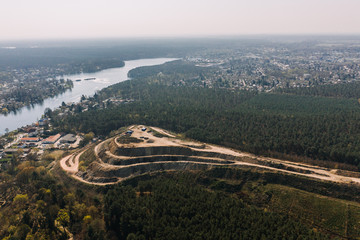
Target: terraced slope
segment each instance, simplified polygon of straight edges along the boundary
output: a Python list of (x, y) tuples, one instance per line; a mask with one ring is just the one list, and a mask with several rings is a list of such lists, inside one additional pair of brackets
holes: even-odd
[[(94, 184), (111, 184), (116, 183), (124, 179), (145, 173), (157, 171), (182, 170), (203, 170), (218, 166), (236, 167), (249, 166), (278, 171), (289, 174), (295, 174), (329, 181), (345, 183), (360, 184), (360, 178), (349, 176), (357, 176), (356, 173), (349, 172), (341, 175), (335, 170), (263, 157), (258, 157), (252, 154), (244, 153), (221, 147), (212, 145), (182, 140), (164, 130), (157, 128), (148, 128), (143, 132), (143, 126), (131, 126), (133, 133), (129, 134), (124, 133), (99, 143), (94, 147), (90, 148), (88, 147), (62, 159), (60, 163), (62, 168), (78, 180)], [(79, 162), (82, 167), (79, 170)]]

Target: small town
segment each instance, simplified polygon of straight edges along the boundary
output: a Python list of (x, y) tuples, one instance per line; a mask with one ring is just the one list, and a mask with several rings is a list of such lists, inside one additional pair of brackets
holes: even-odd
[[(0, 137), (0, 168), (6, 168), (14, 155), (20, 159), (26, 159), (29, 155), (33, 155), (38, 159), (40, 159), (46, 151), (61, 150), (69, 150), (78, 148), (83, 138), (84, 134), (58, 133), (51, 130), (51, 120), (49, 117), (45, 117), (30, 125), (22, 127), (15, 131), (10, 132), (5, 128), (6, 134)], [(61, 117), (65, 117), (71, 115), (81, 112), (86, 112), (86, 111), (116, 106), (120, 104), (125, 104), (133, 102), (135, 101), (132, 99), (125, 99), (113, 97), (104, 100), (99, 103), (95, 101), (93, 97), (88, 97), (83, 96), (80, 102), (76, 103), (73, 102), (65, 103), (53, 110), (47, 109), (46, 115)], [(92, 137), (91, 141), (96, 141), (96, 139)]]
[[(0, 80), (0, 114), (7, 114), (10, 112), (14, 112), (19, 109), (25, 106), (28, 106), (32, 104), (41, 103), (44, 99), (55, 96), (69, 90), (73, 87), (73, 82), (67, 78), (67, 80), (61, 79), (51, 78), (47, 78), (48, 75), (39, 76), (35, 74), (29, 76), (23, 72), (19, 73), (17, 72), (21, 78), (19, 79), (14, 77), (13, 81), (4, 81), (4, 78)], [(5, 73), (0, 72), (0, 76)]]
[(357, 50), (358, 46), (356, 43), (337, 42), (336, 44), (332, 42), (325, 43), (309, 42), (303, 42), (295, 45), (291, 43), (281, 44), (280, 45), (272, 44), (261, 46), (249, 45), (251, 46), (232, 46), (228, 48), (224, 47), (215, 51), (202, 50), (192, 53), (185, 58), (185, 61), (195, 64), (196, 66), (209, 68), (199, 81), (194, 83), (200, 86), (227, 88), (235, 90), (253, 90), (261, 92), (269, 92), (284, 88), (291, 88), (310, 87), (320, 85), (339, 84), (355, 82), (360, 80), (360, 56)]

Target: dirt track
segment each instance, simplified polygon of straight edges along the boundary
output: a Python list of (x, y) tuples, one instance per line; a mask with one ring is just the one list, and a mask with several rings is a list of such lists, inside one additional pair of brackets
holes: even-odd
[[(292, 174), (304, 176), (317, 179), (341, 183), (351, 183), (360, 184), (360, 178), (342, 176), (337, 174), (333, 169), (328, 169), (320, 167), (297, 163), (276, 159), (256, 156), (252, 154), (241, 152), (218, 146), (190, 141), (186, 141), (174, 138), (175, 136), (161, 129), (152, 127), (155, 131), (170, 137), (156, 137), (150, 132), (141, 130), (142, 126), (132, 126), (133, 133), (132, 137), (145, 141), (138, 143), (120, 144), (117, 140), (118, 136), (102, 142), (95, 146), (94, 151), (98, 161), (99, 168), (108, 171), (112, 171), (132, 167), (146, 166), (150, 164), (160, 164), (175, 163), (184, 164), (183, 160), (174, 162), (168, 161), (159, 162), (156, 158), (165, 157), (182, 158), (191, 157), (193, 164), (197, 162), (202, 165), (216, 166), (220, 165), (203, 160), (222, 161), (226, 160), (216, 156), (208, 157), (204, 157), (199, 155), (210, 153), (221, 156), (229, 156), (235, 158), (231, 164), (223, 163), (227, 166), (248, 166), (277, 171)], [(200, 154), (195, 156), (185, 156), (182, 154), (173, 154), (169, 156), (165, 154), (158, 155), (143, 156), (139, 159), (150, 158), (152, 162), (138, 162), (128, 165), (119, 166), (106, 163), (99, 156), (99, 152), (105, 142), (117, 144), (117, 148), (134, 150), (143, 149), (148, 151), (153, 148), (157, 149), (163, 147), (170, 148), (182, 148)], [(116, 182), (106, 183), (87, 181), (75, 175), (78, 172), (79, 158), (87, 149), (83, 150), (63, 158), (60, 162), (60, 166), (71, 175), (78, 180), (92, 184), (103, 185), (116, 183), (122, 180), (120, 177)], [(140, 157), (128, 156), (119, 156), (108, 150), (104, 152), (108, 157), (117, 161), (133, 159), (134, 161)]]
[(79, 160), (80, 156), (88, 149), (86, 149), (84, 150), (77, 154), (77, 153), (72, 154), (68, 156), (67, 156), (60, 160), (60, 165), (65, 171), (70, 173), (74, 173), (78, 172)]

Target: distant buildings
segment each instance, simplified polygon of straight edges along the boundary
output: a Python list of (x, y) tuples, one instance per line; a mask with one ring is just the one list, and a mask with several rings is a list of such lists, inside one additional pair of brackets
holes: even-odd
[(44, 126), (48, 123), (48, 119), (46, 118), (42, 119), (41, 118), (38, 122), (39, 127), (40, 126)]

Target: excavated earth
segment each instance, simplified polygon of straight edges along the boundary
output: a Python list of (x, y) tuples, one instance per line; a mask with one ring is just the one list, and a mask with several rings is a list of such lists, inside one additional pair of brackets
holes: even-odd
[[(64, 158), (60, 162), (61, 167), (76, 179), (85, 182), (98, 185), (113, 184), (134, 176), (151, 172), (175, 170), (179, 171), (190, 170), (204, 170), (219, 166), (235, 167), (248, 166), (278, 171), (283, 173), (301, 175), (322, 180), (345, 183), (360, 184), (360, 178), (354, 177), (357, 173), (338, 174), (338, 171), (330, 169), (298, 163), (291, 162), (270, 158), (260, 157), (247, 153), (240, 152), (225, 148), (208, 144), (182, 140), (162, 129), (148, 126), (144, 132), (144, 126), (133, 126), (129, 128), (133, 131), (131, 135), (124, 133), (99, 143), (93, 149), (85, 148)], [(92, 149), (94, 160), (90, 163), (85, 171), (79, 171), (79, 162), (83, 153)]]

